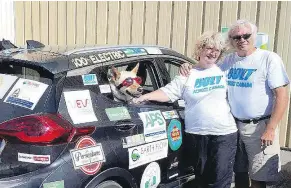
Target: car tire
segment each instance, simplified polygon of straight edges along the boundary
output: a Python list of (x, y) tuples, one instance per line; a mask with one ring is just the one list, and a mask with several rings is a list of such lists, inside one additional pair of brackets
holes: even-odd
[(107, 181), (101, 182), (100, 184), (95, 187), (97, 188), (122, 188), (122, 186), (116, 182), (111, 180), (109, 180)]

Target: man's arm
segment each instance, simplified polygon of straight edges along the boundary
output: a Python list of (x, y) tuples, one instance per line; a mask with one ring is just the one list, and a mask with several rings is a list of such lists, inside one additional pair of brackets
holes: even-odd
[(279, 123), (283, 116), (286, 109), (287, 109), (288, 103), (288, 95), (287, 86), (284, 86), (280, 87), (273, 89), (273, 91), (275, 95), (275, 100), (273, 110), (271, 114), (271, 117), (268, 123), (265, 131), (262, 137), (261, 136), (262, 144), (263, 145), (271, 145), (274, 139), (275, 133), (275, 131)]

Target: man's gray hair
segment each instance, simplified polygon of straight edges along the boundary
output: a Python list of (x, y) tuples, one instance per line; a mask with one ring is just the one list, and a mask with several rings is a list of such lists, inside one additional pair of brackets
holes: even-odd
[(251, 32), (252, 36), (251, 36), (255, 42), (257, 34), (257, 26), (251, 22), (247, 20), (243, 19), (239, 20), (238, 20), (230, 26), (228, 33), (228, 43), (231, 44), (230, 41), (231, 34), (234, 29), (238, 27), (243, 27), (250, 26), (251, 28)]

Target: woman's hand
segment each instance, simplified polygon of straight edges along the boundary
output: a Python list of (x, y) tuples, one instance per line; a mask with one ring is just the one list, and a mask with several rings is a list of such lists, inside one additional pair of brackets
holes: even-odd
[(188, 77), (190, 74), (191, 69), (193, 68), (193, 65), (189, 63), (185, 63), (183, 64), (182, 64), (179, 70), (179, 74), (185, 77)]
[(148, 99), (147, 95), (143, 95), (137, 98), (133, 98), (132, 101), (134, 104), (140, 104), (146, 101), (148, 101)]

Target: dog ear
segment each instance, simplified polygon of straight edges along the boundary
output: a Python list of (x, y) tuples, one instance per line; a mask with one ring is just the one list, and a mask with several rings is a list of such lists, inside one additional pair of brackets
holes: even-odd
[(111, 68), (111, 76), (113, 80), (115, 80), (120, 77), (120, 73), (113, 65)]
[(135, 74), (137, 74), (137, 72), (139, 68), (139, 63), (137, 63), (137, 65), (130, 71), (133, 72)]

